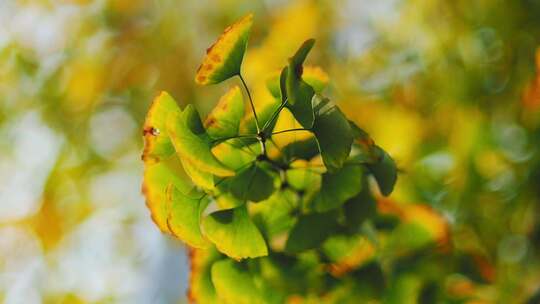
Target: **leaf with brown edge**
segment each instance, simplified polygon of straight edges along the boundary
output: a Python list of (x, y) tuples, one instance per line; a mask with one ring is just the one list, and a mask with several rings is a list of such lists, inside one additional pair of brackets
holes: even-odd
[(217, 298), (216, 293), (211, 276), (211, 268), (214, 263), (223, 257), (214, 247), (212, 247), (205, 249), (201, 249), (189, 248), (190, 268), (189, 289), (187, 295), (190, 303), (207, 304), (212, 304), (219, 303)]
[(242, 93), (238, 86), (234, 86), (223, 96), (221, 98), (217, 105), (207, 117), (204, 123), (207, 133), (214, 139), (226, 138), (238, 135), (239, 127), (241, 121), (244, 115), (244, 110), (245, 108)]
[(174, 148), (167, 134), (166, 125), (167, 117), (172, 114), (180, 112), (180, 109), (173, 98), (166, 92), (161, 92), (153, 101), (147, 113), (143, 128), (144, 144), (144, 148), (142, 156), (143, 161), (148, 162), (157, 162), (159, 159), (167, 157), (174, 154)]
[(166, 190), (168, 215), (167, 222), (169, 229), (174, 235), (192, 247), (199, 248), (207, 248), (211, 243), (203, 237), (200, 228), (200, 218), (202, 213), (208, 205), (209, 199), (204, 195), (200, 193), (193, 193), (188, 196), (184, 194), (172, 184), (169, 184)]
[(167, 130), (171, 139), (175, 149), (180, 158), (184, 158), (188, 160), (196, 167), (203, 171), (211, 173), (217, 176), (234, 176), (234, 171), (228, 168), (219, 161), (211, 152), (211, 141), (203, 126), (198, 113), (192, 105), (187, 105), (183, 112), (169, 117), (167, 123)]
[(217, 40), (207, 51), (207, 53), (202, 63), (197, 72), (195, 79), (196, 83), (202, 85), (216, 84), (236, 75), (240, 75), (240, 70), (253, 20), (253, 14), (249, 14), (225, 29), (221, 36)]
[(169, 184), (173, 184), (177, 188), (184, 192), (189, 192), (192, 186), (182, 179), (180, 163), (176, 155), (172, 155), (156, 163), (145, 163), (143, 180), (142, 191), (146, 199), (146, 204), (151, 213), (151, 217), (161, 231), (169, 233), (170, 231), (167, 222), (168, 213), (167, 208), (167, 203), (166, 190)]

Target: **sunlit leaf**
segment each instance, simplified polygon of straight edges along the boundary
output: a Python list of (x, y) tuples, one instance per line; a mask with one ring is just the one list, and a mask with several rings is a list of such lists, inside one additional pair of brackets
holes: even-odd
[(229, 142), (222, 142), (212, 148), (212, 152), (215, 157), (222, 163), (228, 167), (237, 170), (244, 167), (249, 163), (255, 160), (256, 156), (246, 147), (236, 147), (233, 143)]
[(212, 280), (211, 273), (211, 269), (214, 262), (224, 257), (213, 247), (211, 247), (204, 249), (196, 249), (192, 248), (189, 250), (190, 262), (190, 274), (188, 295), (189, 301), (200, 304), (213, 304), (218, 303), (215, 289)]
[(204, 123), (207, 132), (212, 138), (217, 139), (230, 137), (238, 135), (240, 122), (244, 115), (244, 103), (242, 93), (239, 87), (236, 86), (232, 88), (223, 96), (215, 107), (207, 117)]
[(318, 172), (317, 168), (310, 168), (310, 163), (302, 160), (298, 160), (291, 164), (291, 169), (287, 170), (286, 175), (287, 181), (291, 187), (296, 190), (306, 190), (312, 188), (319, 188), (321, 183), (321, 172)]
[(286, 82), (287, 106), (301, 125), (305, 128), (311, 128), (315, 120), (312, 103), (312, 99), (315, 93), (314, 89), (312, 87), (302, 80), (303, 68), (303, 63), (314, 44), (315, 40), (311, 39), (304, 42), (294, 56), (289, 59)]
[(257, 204), (250, 204), (249, 207), (250, 214), (252, 214), (254, 222), (264, 231), (266, 239), (271, 238), (282, 232), (286, 231), (291, 228), (294, 223), (294, 219), (291, 213), (298, 205), (297, 199), (292, 191), (277, 191), (270, 198)]
[(290, 253), (296, 253), (317, 247), (328, 237), (334, 233), (338, 227), (337, 216), (336, 212), (330, 211), (331, 212), (319, 213), (314, 213), (303, 215), (300, 217), (292, 229), (286, 243), (285, 250)]
[[(314, 66), (304, 66), (302, 76), (303, 81), (310, 85), (313, 89), (316, 94), (320, 94), (324, 90), (328, 84), (329, 80), (328, 75), (320, 67)], [(277, 72), (267, 79), (266, 84), (267, 88), (274, 98), (282, 100), (282, 96), (284, 95), (281, 91), (280, 79), (283, 74), (286, 76), (287, 69), (284, 69), (284, 71)]]
[(397, 170), (395, 162), (387, 152), (378, 147), (376, 147), (382, 157), (380, 161), (376, 163), (368, 165), (369, 169), (375, 178), (380, 190), (383, 195), (387, 196), (391, 194), (394, 188), (395, 184), (397, 180)]
[(317, 99), (317, 104), (315, 106), (315, 111), (316, 115), (313, 127), (313, 133), (315, 134), (324, 163), (329, 171), (334, 171), (342, 167), (350, 152), (353, 139), (349, 123), (341, 111), (337, 107), (333, 105), (326, 99)]
[(173, 184), (177, 188), (186, 193), (190, 191), (192, 187), (185, 181), (181, 177), (181, 167), (175, 154), (166, 159), (162, 159), (159, 163), (145, 163), (142, 190), (146, 198), (146, 203), (151, 213), (152, 218), (161, 231), (166, 232), (170, 232), (167, 223), (168, 212), (167, 211), (167, 203), (166, 190), (169, 184)]
[(357, 195), (362, 189), (364, 176), (362, 167), (357, 165), (346, 165), (339, 170), (334, 172), (327, 172), (322, 175), (322, 183), (320, 192), (313, 203), (315, 210), (321, 212), (330, 210), (340, 206), (350, 199)]
[(212, 281), (215, 287), (218, 297), (226, 303), (251, 304), (259, 304), (282, 303), (283, 299), (275, 296), (279, 294), (267, 288), (260, 281), (256, 283), (254, 274), (250, 272), (246, 265), (241, 263), (230, 260), (223, 260), (214, 263), (211, 271), (212, 277)]
[(268, 198), (275, 190), (273, 178), (262, 168), (256, 164), (253, 165), (239, 172), (236, 176), (232, 178), (229, 184), (229, 190), (235, 197), (241, 200), (246, 200), (256, 202), (258, 202)]
[(209, 203), (209, 199), (205, 196), (199, 193), (189, 196), (184, 194), (172, 184), (170, 184), (167, 189), (166, 193), (168, 202), (167, 211), (168, 209), (168, 216), (167, 223), (170, 231), (177, 237), (189, 245), (196, 248), (206, 248), (211, 244), (202, 236), (200, 229), (200, 220), (201, 214)]
[(220, 162), (216, 158), (211, 151), (211, 142), (203, 127), (197, 112), (192, 105), (188, 105), (181, 114), (170, 116), (167, 123), (167, 129), (177, 153), (182, 158), (189, 160), (193, 165), (197, 166), (200, 170), (208, 172), (218, 176), (230, 176), (234, 175), (234, 171), (226, 167)]
[(181, 111), (173, 98), (167, 92), (161, 92), (159, 96), (154, 99), (147, 113), (143, 128), (144, 143), (144, 149), (142, 157), (145, 162), (152, 161), (159, 161), (160, 158), (168, 157), (174, 153), (174, 148), (168, 136), (166, 128), (166, 124), (168, 116)]
[(247, 45), (249, 35), (253, 21), (253, 15), (249, 14), (228, 27), (212, 46), (208, 50), (203, 62), (199, 68), (195, 80), (197, 84), (205, 85), (218, 83), (236, 75), (239, 75), (242, 62)]
[(199, 168), (192, 164), (190, 160), (185, 158), (180, 160), (185, 172), (191, 179), (194, 185), (206, 190), (212, 190), (214, 187), (214, 177), (211, 173), (200, 170)]
[(245, 205), (233, 209), (223, 210), (214, 212), (202, 219), (203, 234), (215, 244), (219, 251), (235, 259), (253, 258), (262, 256), (266, 256), (268, 252), (266, 244), (260, 232), (251, 220), (249, 216)]

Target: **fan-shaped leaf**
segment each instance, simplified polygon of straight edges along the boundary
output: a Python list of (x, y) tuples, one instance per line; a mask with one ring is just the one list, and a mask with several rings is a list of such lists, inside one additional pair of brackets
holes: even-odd
[(223, 257), (214, 247), (212, 247), (205, 249), (195, 249), (193, 248), (189, 250), (190, 259), (190, 275), (188, 297), (191, 302), (202, 304), (214, 304), (218, 303), (216, 293), (211, 276), (211, 268), (215, 261), (216, 261)]
[(328, 237), (335, 232), (338, 227), (337, 216), (336, 212), (330, 211), (331, 212), (319, 213), (313, 213), (304, 215), (300, 217), (292, 229), (286, 243), (285, 250), (290, 253), (297, 253), (306, 250), (316, 248)]
[(289, 59), (289, 64), (287, 72), (286, 82), (287, 106), (301, 125), (305, 128), (312, 128), (314, 121), (314, 116), (312, 103), (312, 99), (315, 93), (312, 87), (302, 80), (303, 68), (303, 63), (314, 44), (315, 40), (311, 39), (303, 43), (302, 45), (293, 57)]
[(146, 116), (143, 128), (144, 143), (145, 143), (142, 157), (145, 162), (152, 161), (159, 161), (159, 159), (172, 155), (174, 152), (174, 148), (168, 136), (166, 128), (166, 123), (168, 115), (180, 112), (180, 109), (173, 98), (167, 92), (161, 92), (159, 96), (154, 99)]
[(245, 205), (233, 209), (223, 210), (214, 212), (202, 219), (203, 234), (215, 244), (219, 251), (235, 259), (252, 258), (268, 255), (266, 243), (258, 229), (251, 220), (249, 216)]
[(197, 112), (192, 105), (188, 105), (181, 114), (170, 116), (167, 123), (167, 128), (175, 149), (179, 156), (190, 161), (192, 165), (197, 166), (200, 170), (208, 172), (218, 176), (230, 176), (234, 175), (234, 171), (226, 167), (220, 162), (216, 158), (211, 151), (211, 142), (203, 127)]
[[(327, 87), (329, 80), (328, 75), (320, 67), (316, 66), (304, 66), (302, 76), (302, 80), (312, 87), (315, 93), (319, 94)], [(283, 100), (282, 95), (280, 81), (282, 77), (281, 75), (285, 75), (285, 80), (286, 78), (287, 68), (286, 68), (280, 72), (275, 72), (271, 77), (267, 79), (266, 84), (267, 88), (272, 95), (274, 97), (278, 99)], [(285, 85), (283, 85), (283, 89), (285, 89)]]
[(282, 303), (283, 299), (279, 297), (279, 293), (269, 289), (260, 281), (256, 284), (255, 280), (256, 276), (248, 270), (247, 266), (231, 260), (222, 260), (214, 263), (211, 270), (212, 277), (212, 281), (215, 287), (218, 298), (222, 300), (226, 303), (245, 304), (259, 304)]
[(372, 173), (376, 180), (380, 190), (382, 194), (386, 196), (390, 195), (394, 188), (395, 184), (397, 180), (397, 172), (396, 165), (394, 161), (388, 153), (379, 147), (376, 147), (382, 157), (380, 161), (376, 163), (368, 165), (368, 167)]
[(203, 62), (199, 68), (195, 80), (197, 84), (205, 85), (218, 83), (236, 75), (240, 75), (240, 69), (246, 48), (249, 35), (253, 21), (253, 15), (249, 14), (228, 27), (212, 46), (208, 50)]
[(322, 175), (322, 183), (320, 192), (313, 203), (316, 211), (322, 212), (336, 208), (340, 206), (350, 199), (357, 195), (362, 190), (363, 178), (363, 171), (361, 167), (356, 165), (346, 165), (338, 171), (332, 173), (328, 172)]
[(214, 187), (214, 177), (211, 173), (199, 170), (201, 169), (192, 164), (190, 160), (185, 158), (180, 160), (185, 172), (190, 178), (194, 185), (206, 190), (212, 190)]
[(242, 93), (239, 87), (235, 86), (228, 91), (220, 100), (216, 106), (205, 120), (204, 125), (208, 134), (215, 139), (231, 137), (238, 135), (240, 122), (244, 115), (244, 103)]
[(201, 194), (197, 193), (194, 195), (188, 196), (179, 191), (172, 183), (167, 188), (166, 192), (168, 203), (168, 214), (167, 223), (170, 231), (177, 237), (191, 246), (197, 248), (206, 248), (210, 243), (202, 236), (200, 229), (200, 217), (210, 200)]
[(235, 197), (241, 200), (246, 200), (256, 202), (258, 202), (268, 198), (275, 190), (273, 178), (263, 169), (258, 164), (253, 164), (253, 165), (239, 172), (236, 176), (232, 178), (229, 184), (229, 190)]
[(351, 132), (351, 128), (348, 121), (340, 110), (326, 99), (320, 99), (316, 98), (315, 112), (316, 116), (312, 131), (316, 136), (320, 152), (325, 165), (329, 171), (334, 171), (342, 167), (350, 153), (353, 140)]
[(181, 174), (180, 164), (175, 154), (166, 159), (162, 159), (159, 163), (145, 163), (142, 190), (146, 198), (146, 203), (151, 213), (152, 218), (161, 231), (166, 232), (170, 232), (167, 223), (167, 218), (168, 214), (167, 209), (167, 205), (166, 190), (169, 184), (172, 184), (183, 192), (189, 192), (192, 186), (180, 178)]

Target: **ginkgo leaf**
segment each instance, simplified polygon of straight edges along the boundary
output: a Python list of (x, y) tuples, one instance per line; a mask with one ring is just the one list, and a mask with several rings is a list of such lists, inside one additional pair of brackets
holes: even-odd
[(177, 237), (189, 245), (196, 248), (206, 248), (210, 243), (202, 236), (200, 229), (200, 220), (201, 214), (207, 206), (210, 200), (205, 196), (199, 193), (188, 196), (184, 194), (171, 183), (167, 188), (166, 193), (168, 204), (167, 208), (168, 214), (167, 223), (170, 231)]
[(256, 281), (257, 276), (250, 272), (247, 265), (231, 260), (222, 260), (214, 263), (211, 270), (212, 279), (218, 298), (226, 303), (245, 304), (260, 304), (283, 303), (283, 298), (279, 297), (279, 292), (270, 289), (260, 280)]
[(159, 96), (154, 99), (147, 113), (143, 128), (144, 144), (144, 148), (142, 158), (144, 162), (152, 161), (154, 162), (174, 154), (174, 148), (168, 136), (166, 128), (166, 123), (168, 115), (180, 112), (180, 109), (173, 98), (167, 92), (161, 92)]
[(312, 213), (301, 216), (293, 227), (286, 242), (285, 251), (291, 253), (297, 253), (318, 247), (324, 240), (334, 233), (338, 227), (337, 216), (336, 212), (330, 211), (331, 212), (319, 213)]
[(257, 204), (249, 204), (249, 210), (253, 217), (253, 221), (258, 225), (265, 234), (265, 236), (270, 242), (271, 238), (290, 229), (294, 223), (294, 219), (292, 215), (293, 209), (298, 206), (294, 191), (289, 190), (275, 192), (271, 197), (264, 201)]
[(257, 163), (241, 171), (229, 181), (229, 191), (237, 198), (244, 201), (246, 200), (254, 202), (258, 202), (268, 198), (275, 190), (273, 178), (262, 168)]
[(329, 171), (334, 171), (342, 167), (350, 153), (353, 140), (351, 132), (351, 128), (348, 121), (340, 110), (334, 105), (330, 104), (329, 100), (316, 98), (315, 110), (316, 116), (312, 130), (316, 137), (321, 155), (325, 165)]
[(214, 139), (226, 138), (238, 135), (240, 122), (244, 115), (244, 103), (242, 93), (239, 87), (235, 86), (228, 91), (220, 100), (213, 110), (207, 117), (204, 123), (207, 133)]
[[(302, 80), (312, 87), (315, 93), (319, 94), (327, 87), (329, 80), (328, 75), (320, 67), (316, 66), (304, 66), (302, 76)], [(280, 79), (285, 71), (285, 77), (287, 70), (285, 67), (284, 71), (278, 71), (273, 74), (267, 79), (266, 84), (267, 88), (272, 95), (274, 97), (278, 99), (283, 100), (282, 96), (284, 95), (281, 91)]]
[(191, 248), (189, 249), (190, 263), (190, 274), (188, 296), (190, 302), (201, 304), (218, 304), (216, 292), (211, 277), (211, 268), (215, 261), (222, 259), (223, 257), (213, 246), (205, 249), (199, 249)]
[(287, 106), (301, 125), (305, 128), (311, 128), (315, 120), (312, 103), (312, 99), (315, 93), (314, 89), (304, 81), (302, 80), (303, 68), (303, 63), (314, 44), (315, 40), (311, 39), (304, 42), (294, 56), (290, 58), (287, 73), (286, 82)]
[(235, 172), (228, 168), (218, 161), (211, 151), (211, 142), (202, 125), (199, 115), (192, 105), (188, 105), (182, 113), (171, 116), (169, 116), (167, 124), (167, 129), (173, 143), (175, 149), (179, 156), (188, 160), (195, 166), (197, 166), (200, 170), (208, 172), (218, 176), (233, 176)]
[(369, 135), (369, 134), (359, 127), (353, 122), (349, 120), (349, 122), (354, 140), (354, 151), (351, 152), (350, 159), (352, 162), (359, 163), (371, 164), (377, 162), (382, 156), (379, 149), (377, 149), (375, 144), (373, 140)]
[(321, 184), (321, 172), (317, 172), (316, 168), (310, 168), (309, 162), (302, 160), (297, 160), (291, 164), (291, 169), (287, 170), (286, 175), (287, 181), (292, 188), (296, 190), (307, 190), (311, 188), (319, 188)]
[(197, 166), (193, 165), (193, 164), (189, 159), (183, 158), (181, 162), (185, 172), (190, 178), (193, 184), (205, 190), (212, 190), (214, 187), (214, 177), (211, 173), (200, 170)]
[(173, 184), (177, 188), (184, 192), (189, 192), (192, 186), (182, 179), (180, 177), (181, 168), (178, 159), (175, 154), (166, 159), (162, 159), (160, 162), (154, 163), (145, 163), (142, 190), (146, 198), (146, 203), (151, 213), (152, 218), (161, 231), (166, 232), (170, 232), (167, 223), (168, 212), (167, 211), (167, 203), (166, 190), (169, 184)]
[(394, 161), (388, 153), (379, 147), (377, 145), (376, 148), (382, 156), (381, 160), (378, 162), (373, 164), (369, 164), (368, 167), (371, 172), (376, 180), (380, 190), (383, 195), (387, 196), (391, 194), (394, 188), (395, 184), (397, 180), (397, 170), (396, 165)]
[(350, 199), (343, 205), (345, 217), (346, 224), (353, 230), (358, 230), (366, 219), (370, 218), (376, 214), (376, 200), (372, 195), (366, 179), (364, 179), (361, 192), (357, 195)]
[(202, 63), (197, 72), (195, 79), (196, 83), (202, 85), (215, 84), (234, 76), (239, 75), (242, 62), (247, 45), (249, 35), (253, 21), (253, 15), (249, 14), (228, 27), (211, 47), (207, 49), (207, 53)]
[(363, 182), (363, 171), (360, 165), (347, 165), (335, 172), (328, 172), (323, 174), (322, 177), (321, 189), (319, 194), (313, 203), (315, 210), (319, 212), (322, 212), (337, 208), (358, 194), (362, 190)]
[(203, 218), (202, 222), (203, 234), (211, 241), (215, 244), (219, 251), (233, 258), (238, 260), (246, 258), (253, 258), (268, 255), (266, 243), (258, 229), (250, 218), (245, 205), (232, 209), (222, 210), (214, 212)]
[(222, 163), (228, 167), (237, 170), (244, 167), (249, 163), (253, 161), (257, 157), (250, 150), (242, 148), (237, 148), (233, 143), (227, 142), (222, 142), (212, 148), (212, 152), (215, 157)]

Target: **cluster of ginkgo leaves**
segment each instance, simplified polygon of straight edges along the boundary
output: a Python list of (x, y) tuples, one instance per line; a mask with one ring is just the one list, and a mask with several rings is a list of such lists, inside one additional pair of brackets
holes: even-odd
[[(248, 15), (229, 27), (209, 49), (195, 77), (197, 83), (203, 85), (216, 84), (238, 75), (245, 92), (238, 86), (231, 87), (203, 121), (192, 104), (181, 109), (170, 95), (163, 92), (153, 102), (148, 112), (144, 126), (145, 146), (143, 156), (145, 167), (143, 188), (152, 217), (161, 230), (177, 237), (193, 248), (191, 290), (192, 299), (202, 303), (255, 303), (280, 302), (285, 297), (301, 292), (294, 287), (299, 283), (286, 281), (295, 277), (281, 272), (296, 271), (305, 277), (296, 280), (309, 282), (309, 276), (300, 269), (315, 269), (321, 260), (314, 261), (308, 252), (323, 256), (327, 262), (338, 261), (351, 249), (366, 253), (373, 249), (366, 237), (360, 236), (364, 221), (375, 214), (375, 202), (369, 182), (372, 176), (383, 196), (391, 193), (397, 178), (395, 163), (385, 151), (376, 145), (366, 132), (347, 119), (337, 106), (321, 95), (329, 80), (320, 68), (304, 66), (304, 62), (314, 43), (314, 39), (304, 42), (282, 70), (268, 79), (267, 88), (275, 101), (257, 108), (241, 73), (241, 67), (252, 23), (252, 15)], [(332, 268), (324, 270), (338, 276), (346, 272), (354, 261), (334, 263)], [(266, 288), (265, 278), (272, 275), (271, 267), (283, 283), (282, 287)]]

